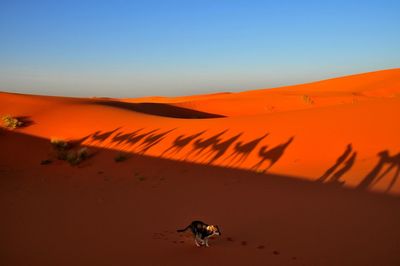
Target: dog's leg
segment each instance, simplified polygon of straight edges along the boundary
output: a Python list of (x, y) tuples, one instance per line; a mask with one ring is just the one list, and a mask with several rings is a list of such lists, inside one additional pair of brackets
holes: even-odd
[(197, 241), (197, 237), (195, 237), (195, 242), (196, 246), (200, 247), (200, 245)]
[(206, 247), (209, 247), (208, 242), (208, 237), (207, 239), (206, 237), (205, 242)]

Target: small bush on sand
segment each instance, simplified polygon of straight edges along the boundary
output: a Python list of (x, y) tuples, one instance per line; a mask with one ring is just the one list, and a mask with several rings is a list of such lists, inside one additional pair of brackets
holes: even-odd
[(66, 159), (65, 159), (70, 165), (74, 165), (78, 164), (77, 153), (73, 151), (70, 151), (66, 153)]
[(60, 139), (54, 138), (51, 139), (51, 143), (53, 147), (53, 148), (59, 151), (63, 150), (67, 150), (69, 147), (69, 143), (66, 141)]
[(67, 160), (68, 155), (68, 151), (70, 147), (69, 143), (66, 141), (60, 139), (54, 138), (51, 139), (51, 144), (56, 153), (56, 155), (57, 159), (62, 160)]
[(76, 149), (72, 150), (72, 145), (68, 142), (60, 139), (52, 138), (51, 141), (53, 148), (56, 152), (56, 155), (57, 159), (66, 161), (72, 165), (77, 165), (86, 159), (90, 156), (88, 148), (84, 147), (82, 147), (76, 150)]
[(302, 97), (303, 101), (307, 104), (313, 104), (314, 102), (312, 98), (308, 95), (303, 95)]
[(77, 151), (69, 151), (66, 156), (66, 160), (72, 165), (77, 165), (89, 157), (89, 152), (87, 148), (86, 147), (82, 147), (84, 148), (81, 148)]
[(9, 115), (5, 115), (3, 116), (2, 117), (2, 123), (4, 127), (11, 129), (15, 129), (19, 127), (23, 126), (23, 122), (18, 120), (18, 119), (13, 117)]
[(116, 157), (114, 159), (115, 162), (122, 162), (126, 160), (127, 158), (126, 154), (122, 153), (118, 153)]
[(87, 147), (83, 147), (79, 149), (77, 153), (78, 157), (82, 159), (84, 159), (88, 158), (89, 154), (89, 151)]

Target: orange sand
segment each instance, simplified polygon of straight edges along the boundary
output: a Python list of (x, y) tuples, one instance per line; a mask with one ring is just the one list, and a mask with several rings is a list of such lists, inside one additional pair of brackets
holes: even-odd
[[(400, 68), (338, 78), (306, 84), (265, 90), (170, 98), (152, 97), (137, 99), (85, 98), (67, 98), (0, 93), (0, 115), (9, 114), (26, 120), (26, 126), (12, 131), (0, 130), (0, 147), (1, 205), (3, 219), (1, 223), (0, 258), (4, 265), (283, 265), (399, 265), (400, 259), (398, 247), (400, 214), (395, 210), (399, 207), (400, 177)], [(91, 150), (93, 157), (75, 167), (56, 160), (48, 165), (40, 165), (41, 160), (55, 158), (49, 142), (53, 138), (77, 141)], [(223, 234), (222, 238), (209, 241), (212, 247), (208, 249), (195, 248), (190, 237), (177, 235), (174, 230), (189, 223), (193, 219), (202, 219), (207, 222), (220, 224)], [(114, 162), (115, 155), (125, 152), (129, 159), (120, 163)]]

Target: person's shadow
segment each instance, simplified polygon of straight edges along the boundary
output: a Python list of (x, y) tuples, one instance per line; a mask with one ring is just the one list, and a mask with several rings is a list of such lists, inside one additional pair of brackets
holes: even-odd
[(354, 164), (356, 159), (357, 154), (358, 153), (354, 152), (353, 153), (349, 159), (345, 162), (344, 161), (344, 166), (335, 173), (332, 176), (330, 180), (328, 180), (328, 183), (342, 185), (346, 184), (345, 183), (345, 181), (339, 179), (348, 171), (349, 171)]
[[(317, 181), (322, 183), (326, 181), (329, 183), (344, 185), (345, 181), (339, 179), (348, 171), (349, 171), (354, 164), (357, 156), (357, 152), (353, 152), (353, 148), (351, 143), (349, 144), (348, 144), (345, 150), (342, 155), (338, 157), (335, 164), (326, 171)], [(336, 170), (339, 166), (343, 165), (343, 167), (337, 171)]]

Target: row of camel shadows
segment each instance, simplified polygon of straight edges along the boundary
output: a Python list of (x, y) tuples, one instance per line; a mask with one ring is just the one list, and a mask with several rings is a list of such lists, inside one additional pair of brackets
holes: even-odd
[[(212, 164), (218, 160), (228, 166), (238, 166), (244, 162), (248, 157), (269, 134), (268, 133), (249, 141), (241, 141), (240, 139), (244, 133), (242, 132), (227, 138), (228, 129), (211, 136), (205, 137), (206, 130), (188, 135), (182, 134), (175, 138), (169, 147), (162, 151), (160, 157), (171, 157), (210, 164)], [(164, 131), (160, 131), (160, 129), (149, 130), (139, 129), (132, 132), (125, 133), (120, 131), (120, 127), (111, 131), (105, 132), (98, 131), (82, 139), (81, 142), (91, 143), (94, 142), (101, 142), (111, 143), (112, 147), (116, 147), (129, 150), (139, 154), (144, 154), (161, 142), (175, 129)], [(272, 147), (266, 145), (262, 146), (258, 149), (258, 155), (259, 159), (256, 164), (252, 166), (252, 170), (257, 170), (262, 169), (265, 162), (269, 162), (268, 166), (263, 170), (267, 170), (275, 164), (283, 155), (288, 146), (289, 146), (295, 138), (292, 136), (282, 143)], [(227, 153), (229, 148), (233, 148), (229, 155)]]
[[(218, 160), (226, 165), (231, 167), (238, 166), (244, 162), (248, 157), (269, 135), (268, 133), (249, 141), (242, 141), (243, 132), (234, 135), (227, 138), (229, 130), (225, 130), (205, 138), (206, 131), (186, 135), (182, 134), (176, 137), (168, 147), (160, 153), (160, 157), (169, 157), (178, 158), (185, 160), (201, 162), (211, 164)], [(81, 142), (108, 142), (119, 148), (128, 148), (132, 151), (139, 154), (144, 154), (165, 139), (174, 129), (163, 131), (159, 129), (149, 130), (139, 129), (132, 132), (124, 133), (118, 128), (111, 131), (105, 132), (96, 132), (82, 139)], [(356, 187), (363, 190), (370, 188), (377, 185), (381, 181), (391, 172), (395, 172), (384, 192), (388, 192), (393, 189), (400, 175), (400, 153), (392, 155), (388, 150), (383, 150), (377, 154), (378, 158), (378, 162)], [(353, 148), (351, 143), (346, 146), (344, 153), (339, 156), (334, 164), (323, 173), (323, 175), (316, 179), (317, 182), (344, 185), (346, 180), (341, 179), (352, 167), (356, 163), (357, 153)], [(293, 136), (282, 143), (271, 147), (267, 145), (263, 145), (257, 150), (258, 162), (251, 167), (252, 170), (265, 172), (275, 164), (283, 155), (288, 147), (293, 142), (294, 138)], [(231, 148), (230, 153), (227, 152)], [(264, 162), (268, 162), (266, 166)]]

